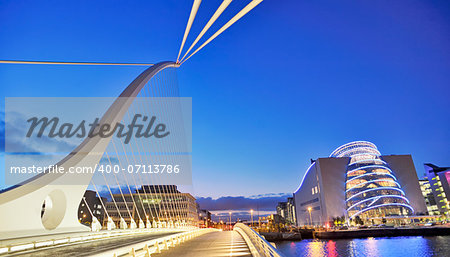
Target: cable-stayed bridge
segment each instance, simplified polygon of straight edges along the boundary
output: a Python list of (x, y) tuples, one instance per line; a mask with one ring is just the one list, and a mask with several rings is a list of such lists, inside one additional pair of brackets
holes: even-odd
[[(1, 60), (0, 63), (11, 64), (74, 65), (117, 65), (150, 66), (134, 79), (110, 105), (94, 127), (78, 146), (52, 166), (66, 170), (90, 167), (96, 172), (77, 174), (66, 172), (52, 172), (50, 168), (39, 174), (28, 178), (0, 192), (0, 254), (44, 256), (50, 255), (147, 256), (158, 254), (173, 256), (185, 255), (200, 256), (280, 256), (276, 249), (257, 233), (243, 224), (236, 224), (233, 231), (221, 231), (209, 228), (201, 229), (197, 227), (198, 222), (195, 201), (191, 195), (179, 192), (176, 185), (158, 176), (146, 176), (140, 172), (99, 172), (102, 163), (111, 168), (118, 167), (119, 171), (131, 166), (149, 167), (157, 156), (171, 163), (176, 163), (177, 158), (185, 158), (186, 163), (190, 163), (190, 143), (181, 136), (167, 146), (121, 137), (115, 137), (113, 132), (106, 136), (99, 136), (113, 130), (112, 124), (134, 124), (135, 117), (150, 117), (155, 108), (144, 99), (175, 98), (172, 102), (157, 102), (163, 111), (183, 109), (179, 99), (176, 69), (260, 3), (263, 0), (253, 0), (199, 46), (193, 50), (210, 28), (230, 4), (232, 0), (224, 0), (184, 54), (183, 49), (202, 0), (194, 0), (176, 62), (169, 61), (156, 63), (121, 63), (9, 60)], [(85, 192), (89, 187), (99, 201), (95, 209), (87, 202)], [(80, 223), (79, 213), (80, 205), (91, 219), (88, 225)], [(152, 135), (163, 137), (165, 130), (157, 125)], [(177, 167), (163, 165), (167, 172), (175, 174)], [(180, 135), (188, 132), (182, 125)], [(98, 209), (104, 210), (100, 219)]]

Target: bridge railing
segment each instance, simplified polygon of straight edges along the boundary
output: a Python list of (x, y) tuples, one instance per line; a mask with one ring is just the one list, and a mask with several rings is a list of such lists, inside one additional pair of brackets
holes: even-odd
[(130, 230), (132, 229), (122, 230), (117, 229), (109, 231), (105, 230), (94, 232), (59, 234), (43, 236), (46, 239), (41, 239), (35, 240), (40, 237), (30, 237), (30, 239), (24, 238), (17, 239), (18, 242), (13, 242), (16, 240), (7, 240), (7, 243), (0, 241), (0, 255), (5, 254), (10, 254), (30, 250), (41, 249), (47, 247), (66, 245), (73, 243), (79, 243), (90, 242), (98, 240), (104, 240), (108, 238), (124, 237), (150, 233), (175, 232), (182, 232), (195, 229), (192, 227), (186, 227), (184, 228), (173, 229), (163, 228), (139, 229)]
[(251, 228), (242, 223), (238, 223), (234, 226), (234, 230), (241, 234), (248, 246), (253, 256), (270, 257), (282, 257), (283, 255), (263, 237), (258, 233)]
[(92, 257), (115, 256), (124, 256), (141, 257), (150, 256), (155, 253), (159, 253), (163, 250), (168, 249), (188, 240), (192, 239), (203, 234), (211, 232), (218, 231), (218, 229), (210, 228), (203, 229), (197, 229), (154, 239), (148, 241), (122, 247), (100, 253), (96, 255), (92, 255)]

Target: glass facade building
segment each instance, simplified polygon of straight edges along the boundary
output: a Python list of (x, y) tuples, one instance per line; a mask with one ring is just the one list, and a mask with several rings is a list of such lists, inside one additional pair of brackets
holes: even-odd
[(294, 193), (296, 220), (297, 226), (322, 225), (331, 224), (338, 220), (345, 220), (351, 224), (371, 224), (392, 223), (399, 224), (407, 222), (413, 216), (424, 215), (428, 213), (422, 193), (414, 164), (411, 155), (382, 155), (374, 144), (366, 141), (355, 141), (339, 147), (328, 157), (311, 160), (311, 164), (305, 172), (298, 188)]
[(433, 191), (429, 182), (428, 179), (421, 179), (423, 180), (419, 180), (420, 186), (423, 196), (424, 197), (428, 212), (429, 215), (438, 215), (440, 214), (435, 198), (433, 194)]
[(404, 216), (411, 215), (414, 211), (405, 195), (394, 173), (390, 168), (388, 164), (380, 158), (381, 154), (373, 143), (362, 141), (357, 141), (346, 144), (336, 149), (329, 157), (349, 157), (350, 161), (347, 167), (346, 173), (345, 188), (346, 208), (348, 217), (351, 219), (357, 216), (361, 218), (393, 216)]
[(426, 171), (426, 175), (428, 179), (430, 188), (434, 197), (437, 209), (434, 210), (433, 214), (447, 216), (445, 217), (450, 218), (450, 211), (449, 213), (450, 205), (450, 167), (439, 167), (430, 163), (426, 163), (424, 166)]

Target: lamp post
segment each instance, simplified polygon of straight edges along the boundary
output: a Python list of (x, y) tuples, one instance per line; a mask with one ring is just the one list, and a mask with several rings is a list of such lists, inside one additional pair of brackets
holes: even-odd
[(231, 231), (231, 224), (232, 226), (231, 219), (231, 212), (229, 212), (230, 228)]
[(311, 213), (312, 209), (313, 208), (309, 207), (308, 208), (310, 219), (310, 224), (312, 227), (312, 218)]
[(250, 213), (251, 211), (251, 227), (253, 227), (253, 209), (251, 209)]

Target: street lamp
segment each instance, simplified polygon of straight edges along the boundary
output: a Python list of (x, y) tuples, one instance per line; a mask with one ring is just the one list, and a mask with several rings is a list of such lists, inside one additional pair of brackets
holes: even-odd
[(312, 216), (311, 215), (312, 207), (308, 207), (309, 214), (310, 218), (310, 223), (312, 227)]
[(229, 212), (230, 219), (229, 217), (230, 221), (230, 231), (231, 229), (231, 224), (232, 226), (231, 217), (231, 212)]
[(253, 209), (251, 209), (250, 213), (251, 211), (251, 227), (253, 227)]

